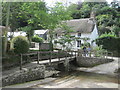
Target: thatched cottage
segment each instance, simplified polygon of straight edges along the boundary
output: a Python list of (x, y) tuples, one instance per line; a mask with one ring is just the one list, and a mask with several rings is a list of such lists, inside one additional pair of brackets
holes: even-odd
[[(69, 26), (73, 31), (73, 32), (69, 34), (72, 36), (83, 38), (88, 38), (90, 39), (86, 42), (88, 42), (92, 45), (90, 46), (94, 46), (97, 45), (93, 42), (92, 41), (96, 39), (98, 36), (98, 31), (95, 20), (93, 19), (95, 18), (87, 18), (83, 19), (77, 19), (69, 20), (65, 21), (68, 27)], [(73, 41), (73, 46), (71, 48), (75, 50), (80, 49), (81, 44), (85, 43), (84, 42), (84, 40), (80, 39), (79, 40)], [(63, 34), (64, 34), (64, 32), (60, 33), (60, 31), (57, 36), (59, 36), (57, 38)]]

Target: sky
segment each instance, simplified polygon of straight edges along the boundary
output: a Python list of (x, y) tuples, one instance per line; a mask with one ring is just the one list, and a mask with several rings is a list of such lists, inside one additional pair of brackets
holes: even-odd
[[(65, 4), (67, 1), (67, 4), (72, 3), (76, 3), (80, 1), (85, 1), (83, 0), (44, 0), (47, 4), (47, 6), (53, 6), (55, 2), (63, 2)], [(109, 3), (113, 0), (105, 0)]]

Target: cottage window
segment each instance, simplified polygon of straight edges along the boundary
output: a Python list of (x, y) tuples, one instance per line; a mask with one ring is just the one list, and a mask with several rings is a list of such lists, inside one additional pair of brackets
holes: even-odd
[(80, 47), (81, 43), (81, 40), (78, 40), (77, 43), (77, 47)]
[(81, 33), (78, 33), (78, 37), (82, 36), (81, 35)]

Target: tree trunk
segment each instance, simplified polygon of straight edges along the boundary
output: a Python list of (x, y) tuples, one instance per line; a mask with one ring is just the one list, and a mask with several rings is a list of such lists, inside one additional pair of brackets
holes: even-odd
[(4, 33), (3, 48), (3, 56), (7, 55), (6, 54), (7, 48), (7, 43), (8, 39), (7, 41), (7, 35), (9, 27), (8, 28), (9, 22), (10, 10), (10, 1), (8, 4), (7, 14), (6, 21), (6, 27)]

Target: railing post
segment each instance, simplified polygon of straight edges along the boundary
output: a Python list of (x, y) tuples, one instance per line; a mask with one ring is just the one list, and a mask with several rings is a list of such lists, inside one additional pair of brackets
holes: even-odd
[(78, 56), (82, 56), (82, 53), (80, 49), (78, 49)]
[(65, 60), (65, 71), (67, 71), (68, 73), (69, 69), (69, 59), (67, 57), (67, 51), (64, 53), (66, 53)]
[(58, 61), (60, 61), (59, 52), (60, 54), (59, 50), (57, 54), (59, 55), (57, 55), (58, 57)]
[(77, 52), (75, 50), (75, 57), (77, 57), (77, 53), (76, 55)]
[(108, 54), (107, 50), (106, 53), (106, 59), (108, 55)]
[(71, 50), (71, 58), (73, 56), (73, 52)]
[(49, 65), (51, 65), (51, 63), (52, 51), (50, 51), (50, 54)]
[(24, 55), (20, 54), (21, 59), (20, 60), (20, 70), (22, 70), (22, 63), (23, 59), (22, 61), (23, 57), (23, 56)]
[(37, 54), (38, 56), (37, 64), (39, 64), (39, 58), (40, 60), (39, 52), (39, 50)]
[(77, 56), (79, 56), (79, 50), (78, 48), (77, 53), (78, 53)]
[(112, 56), (112, 60), (113, 58), (113, 52), (111, 52)]

